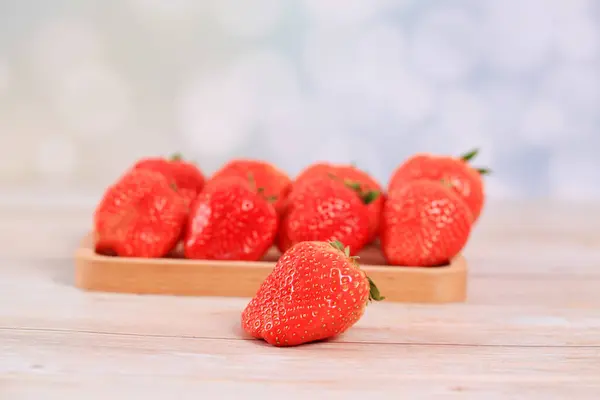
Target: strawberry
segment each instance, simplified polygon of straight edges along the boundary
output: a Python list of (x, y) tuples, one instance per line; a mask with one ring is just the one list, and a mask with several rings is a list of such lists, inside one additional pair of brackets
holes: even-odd
[(135, 169), (127, 172), (114, 184), (107, 189), (95, 211), (94, 218), (94, 223), (96, 238), (96, 252), (106, 254), (114, 254), (124, 257), (141, 257), (150, 258), (163, 257), (174, 247), (178, 240), (186, 220), (187, 207), (183, 198), (174, 190), (165, 176), (157, 172), (143, 169)]
[(372, 242), (379, 233), (381, 214), (384, 204), (385, 198), (381, 185), (367, 173), (351, 165), (339, 165), (335, 175), (345, 181), (350, 183), (360, 192), (364, 193), (371, 192), (380, 194), (371, 202), (367, 206), (369, 214), (369, 238), (368, 242)]
[(337, 165), (325, 162), (318, 162), (313, 164), (312, 164), (307, 167), (297, 175), (293, 183), (294, 187), (295, 186), (299, 185), (306, 181), (309, 181), (314, 178), (319, 178), (324, 177), (328, 175), (334, 175), (337, 169)]
[(273, 243), (277, 229), (278, 221), (277, 213), (271, 203), (260, 194), (253, 190), (247, 181), (234, 176), (230, 178), (224, 178), (217, 183), (210, 184), (195, 200), (192, 204), (184, 238), (184, 253), (186, 258), (197, 259), (259, 261)]
[(297, 188), (316, 177), (324, 177), (328, 176), (334, 179), (338, 179), (343, 181), (359, 193), (375, 192), (381, 194), (367, 205), (369, 216), (369, 242), (375, 239), (379, 232), (380, 218), (385, 199), (381, 185), (366, 172), (350, 164), (332, 164), (320, 162), (313, 164), (300, 173), (293, 184), (293, 189)]
[(224, 190), (231, 186), (241, 186), (245, 187), (250, 190), (257, 193), (259, 192), (255, 186), (255, 183), (251, 177), (247, 177), (239, 176), (231, 175), (233, 176), (225, 176), (219, 179), (215, 180), (210, 179), (206, 183), (203, 190), (205, 192)]
[(181, 155), (175, 154), (168, 159), (160, 157), (153, 157), (140, 160), (132, 167), (135, 169), (146, 169), (155, 171), (161, 173), (175, 185), (178, 191), (184, 198), (188, 206), (203, 188), (205, 183), (205, 178), (201, 170), (195, 164), (186, 161), (182, 159)]
[(344, 248), (340, 241), (331, 243), (310, 241), (299, 243), (290, 248), (278, 261), (272, 272), (263, 282), (256, 294), (243, 311), (241, 321), (243, 329), (251, 336), (261, 339), (274, 346), (293, 346), (334, 337), (344, 332), (354, 325), (362, 316), (369, 301), (374, 300), (379, 301), (384, 299), (380, 294), (376, 286), (359, 267), (355, 257), (351, 257), (348, 247)]
[(305, 184), (295, 188), (288, 198), (288, 207), (282, 219), (278, 240), (278, 246), (283, 253), (292, 245), (304, 241), (324, 241), (335, 240), (342, 241), (350, 247), (351, 253), (355, 254), (362, 249), (369, 239), (369, 213), (366, 205), (377, 196), (371, 192), (367, 193), (361, 198), (354, 189), (349, 187), (341, 181), (327, 177), (312, 179)]
[(395, 170), (390, 180), (388, 187), (388, 193), (399, 187), (406, 182), (417, 179), (427, 179), (437, 181), (445, 180), (450, 183), (457, 194), (466, 202), (472, 213), (474, 223), (479, 217), (485, 200), (482, 176), (491, 172), (487, 169), (470, 167), (469, 163), (477, 154), (479, 150), (476, 149), (459, 157), (440, 156), (425, 154), (418, 154), (408, 159)]
[(291, 187), (291, 181), (287, 174), (268, 162), (250, 159), (235, 159), (224, 165), (221, 169), (214, 173), (209, 182), (211, 184), (225, 177), (237, 176), (246, 179), (249, 177), (254, 181), (255, 187), (263, 192), (266, 197), (275, 198), (274, 206), (278, 212), (282, 212), (282, 206)]
[(466, 244), (470, 234), (472, 222), (472, 215), (466, 203), (446, 184), (439, 182), (424, 180), (414, 180), (389, 193), (382, 215), (381, 244), (382, 249), (388, 263), (393, 265), (414, 266), (437, 266), (446, 264), (461, 251)]

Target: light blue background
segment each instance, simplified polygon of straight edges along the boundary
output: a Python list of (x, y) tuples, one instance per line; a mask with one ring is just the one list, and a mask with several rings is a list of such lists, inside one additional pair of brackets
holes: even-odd
[(104, 185), (138, 156), (182, 150), (210, 173), (232, 156), (264, 157), (294, 174), (309, 162), (321, 159), (344, 162), (355, 161), (384, 182), (397, 164), (416, 151), (429, 151), (457, 154), (478, 146), (483, 150), (476, 164), (489, 167), (495, 172), (487, 181), (488, 195), (499, 198), (555, 197), (565, 199), (600, 199), (600, 2), (576, 0), (421, 0), (294, 0), (202, 1), (186, 0), (60, 1), (0, 1), (0, 153), (2, 178), (4, 182), (37, 184), (56, 181), (66, 185)]

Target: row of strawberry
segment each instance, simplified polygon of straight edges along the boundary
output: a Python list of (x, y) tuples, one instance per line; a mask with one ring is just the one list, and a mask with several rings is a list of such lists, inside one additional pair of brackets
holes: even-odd
[(107, 189), (96, 210), (94, 219), (97, 252), (125, 257), (163, 257), (171, 253), (178, 243), (182, 243), (184, 257), (194, 259), (258, 261), (274, 243), (283, 252), (299, 242), (336, 240), (349, 246), (351, 254), (356, 254), (366, 245), (379, 238), (382, 251), (390, 265), (432, 266), (446, 263), (463, 249), (468, 240), (472, 224), (478, 219), (484, 200), (482, 175), (488, 171), (471, 167), (469, 162), (478, 154), (475, 150), (460, 157), (438, 156), (419, 154), (408, 159), (397, 168), (384, 191), (381, 185), (365, 172), (354, 166), (317, 163), (309, 166), (293, 180), (285, 173), (267, 162), (243, 159), (230, 161), (208, 179), (197, 166), (176, 156), (172, 158), (148, 158), (139, 161)]

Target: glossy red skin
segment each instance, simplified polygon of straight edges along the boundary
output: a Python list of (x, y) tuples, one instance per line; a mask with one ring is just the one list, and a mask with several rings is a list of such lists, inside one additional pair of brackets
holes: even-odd
[(484, 203), (485, 197), (483, 180), (479, 172), (462, 159), (454, 157), (429, 155), (430, 154), (418, 154), (410, 158), (396, 169), (393, 174), (388, 185), (388, 193), (410, 181), (426, 179), (439, 182), (443, 180), (451, 184), (453, 189), (465, 202), (470, 209), (473, 216), (474, 223), (479, 217)]
[(318, 162), (308, 166), (297, 175), (294, 181), (294, 186), (299, 185), (306, 181), (316, 178), (321, 178), (326, 176), (329, 174), (334, 174), (337, 170), (336, 165), (330, 163), (322, 162)]
[(385, 200), (385, 194), (380, 184), (367, 173), (351, 165), (341, 164), (333, 164), (321, 162), (313, 164), (301, 172), (296, 179), (293, 184), (292, 190), (315, 178), (327, 177), (332, 175), (340, 179), (358, 183), (361, 185), (361, 190), (365, 192), (372, 191), (376, 191), (381, 194), (372, 202), (367, 205), (369, 216), (369, 243), (377, 237), (379, 233), (381, 214)]
[(290, 246), (303, 241), (328, 241), (337, 240), (350, 247), (352, 254), (356, 254), (366, 245), (369, 238), (369, 213), (367, 208), (353, 190), (349, 189), (344, 183), (327, 178), (315, 178), (306, 184), (294, 189), (288, 199), (289, 203), (280, 225), (280, 230), (277, 243), (280, 251), (285, 252)]
[(240, 177), (248, 181), (250, 173), (254, 182), (254, 187), (258, 189), (262, 188), (263, 192), (266, 197), (274, 197), (276, 202), (272, 203), (279, 214), (283, 211), (282, 206), (291, 188), (291, 180), (287, 174), (268, 162), (258, 160), (246, 159), (236, 159), (229, 162), (211, 176), (209, 183), (219, 180), (226, 177)]
[(107, 189), (95, 211), (94, 218), (94, 223), (96, 238), (96, 251), (103, 254), (115, 254), (122, 257), (133, 257), (156, 258), (165, 256), (176, 244), (186, 221), (187, 209), (184, 199), (171, 187), (168, 181), (162, 174), (152, 171), (140, 169), (130, 171), (124, 175), (113, 185)]
[(441, 183), (433, 181), (422, 180), (408, 182), (399, 188), (389, 193), (382, 215), (381, 248), (388, 263), (394, 265), (432, 267), (446, 264), (462, 250), (468, 241), (472, 224), (472, 216), (470, 210), (461, 198), (449, 188)]
[(205, 184), (203, 191), (227, 190), (225, 189), (232, 186), (242, 186), (253, 192), (255, 191), (255, 189), (248, 179), (241, 176), (231, 175), (233, 176), (224, 176), (216, 180), (210, 179)]
[(205, 177), (201, 170), (194, 164), (183, 160), (171, 160), (164, 158), (154, 157), (152, 158), (146, 158), (139, 161), (134, 165), (133, 169), (146, 169), (155, 171), (163, 174), (168, 179), (174, 183), (178, 191), (184, 198), (189, 205), (202, 190), (205, 184)]
[(354, 325), (363, 315), (369, 298), (369, 283), (364, 272), (341, 251), (324, 242), (302, 242), (292, 247), (280, 258), (272, 272), (263, 282), (256, 295), (243, 311), (241, 321), (243, 329), (251, 336), (262, 339), (274, 346), (293, 346), (334, 337), (344, 332)]
[(278, 218), (274, 207), (260, 195), (256, 193), (245, 184), (237, 184), (229, 182), (231, 184), (214, 185), (208, 188), (199, 195), (192, 205), (184, 239), (184, 253), (186, 258), (195, 259), (259, 261), (273, 244), (277, 229)]

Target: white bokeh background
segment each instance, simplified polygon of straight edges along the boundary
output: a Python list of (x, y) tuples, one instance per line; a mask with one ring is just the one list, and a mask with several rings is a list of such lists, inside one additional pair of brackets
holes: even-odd
[(495, 171), (486, 182), (490, 198), (528, 198), (549, 197), (571, 200), (600, 200), (600, 2), (591, 0), (369, 0), (173, 0), (73, 1), (11, 0), (0, 2), (0, 183), (5, 192), (39, 187), (68, 192), (97, 193), (138, 157), (182, 151), (210, 174), (229, 158), (243, 156), (268, 159), (293, 174), (310, 162), (324, 159), (341, 162), (355, 162), (384, 182), (400, 161), (418, 150), (457, 154), (476, 146), (482, 148), (478, 163)]

